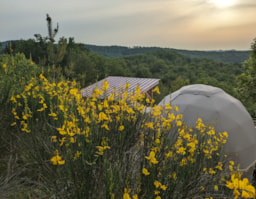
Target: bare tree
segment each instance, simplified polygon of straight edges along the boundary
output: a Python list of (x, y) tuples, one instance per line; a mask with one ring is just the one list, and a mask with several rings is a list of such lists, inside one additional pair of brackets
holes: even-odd
[(52, 24), (52, 18), (48, 15), (50, 14), (46, 14), (46, 18), (48, 31), (48, 36), (43, 38), (41, 35), (42, 34), (36, 34), (34, 35), (38, 41), (41, 41), (46, 42), (47, 40), (53, 43), (56, 41), (54, 39), (55, 37), (58, 32), (59, 28), (59, 24), (57, 22), (57, 26), (53, 31)]

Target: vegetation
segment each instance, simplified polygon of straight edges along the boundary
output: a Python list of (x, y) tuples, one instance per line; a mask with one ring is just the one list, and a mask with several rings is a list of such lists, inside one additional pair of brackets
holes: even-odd
[[(54, 65), (59, 68), (60, 68), (65, 77), (71, 80), (76, 80), (81, 86), (85, 87), (93, 83), (110, 75), (115, 76), (150, 77), (162, 79), (161, 80), (160, 88), (162, 92), (160, 96), (156, 100), (158, 101), (166, 95), (176, 90), (185, 85), (190, 84), (201, 83), (216, 86), (221, 88), (233, 96), (238, 96), (235, 89), (237, 84), (236, 80), (236, 76), (242, 73), (242, 68), (240, 63), (226, 63), (218, 62), (208, 59), (190, 58), (169, 50), (159, 50), (142, 54), (128, 56), (112, 59), (107, 58), (91, 52), (81, 44), (76, 44), (72, 38), (69, 39), (61, 38), (58, 43), (54, 45), (50, 42), (41, 43), (32, 39), (27, 41), (19, 41), (12, 43), (12, 45), (5, 49), (4, 53), (10, 53), (9, 47), (11, 47), (13, 53), (24, 53), (27, 58), (32, 58), (37, 63), (42, 66), (49, 65)], [(49, 51), (49, 44), (53, 50)]]
[(143, 54), (148, 52), (152, 52), (160, 50), (164, 50), (173, 51), (185, 56), (192, 58), (203, 58), (210, 59), (214, 60), (218, 62), (231, 63), (241, 63), (248, 59), (251, 52), (247, 51), (238, 51), (234, 50), (222, 51), (204, 51), (186, 50), (182, 50), (170, 48), (150, 47), (133, 47), (133, 48), (118, 46), (99, 46), (86, 44), (85, 46), (92, 51), (109, 58), (117, 58), (125, 56), (139, 54)]
[[(48, 36), (35, 35), (35, 39), (15, 41), (6, 46), (0, 55), (0, 168), (0, 198), (121, 198), (126, 199), (147, 198), (255, 198), (255, 189), (239, 170), (239, 166), (222, 152), (228, 136), (228, 132), (216, 132), (213, 127), (204, 125), (199, 117), (194, 128), (189, 128), (182, 121), (182, 117), (177, 108), (169, 105), (157, 106), (157, 102), (164, 96), (186, 84), (202, 83), (220, 87), (234, 96), (251, 96), (246, 101), (253, 100), (253, 92), (246, 88), (252, 84), (254, 76), (255, 48), (252, 44), (253, 53), (244, 65), (218, 62), (208, 59), (191, 58), (166, 49), (162, 49), (139, 54), (110, 59), (90, 51), (81, 44), (76, 44), (73, 38), (60, 38), (57, 43), (54, 38), (58, 31), (58, 27), (53, 31), (51, 18), (47, 14)], [(103, 99), (98, 98), (109, 86), (106, 81), (101, 89), (96, 89), (90, 98), (82, 98), (80, 89), (109, 75), (160, 78), (162, 83), (153, 92), (160, 94), (151, 102), (138, 86), (132, 95), (128, 93), (128, 83), (122, 93), (115, 92)], [(239, 90), (235, 79), (239, 74)]]
[[(106, 81), (100, 91), (96, 89), (91, 98), (82, 98), (79, 85), (74, 81), (66, 80), (55, 67), (49, 68), (41, 67), (28, 60), (21, 54), (14, 55), (1, 55), (0, 63), (1, 115), (1, 165), (0, 193), (1, 198), (142, 198), (193, 198), (197, 197), (208, 198), (230, 198), (234, 197), (251, 198), (255, 196), (255, 189), (246, 178), (242, 178), (237, 165), (223, 154), (222, 149), (228, 136), (227, 132), (215, 132), (214, 127), (205, 126), (199, 118), (194, 129), (190, 129), (183, 123), (177, 107), (172, 107), (168, 104), (163, 107), (156, 106), (154, 101), (151, 101), (137, 88), (134, 94), (129, 94), (126, 89), (123, 93), (114, 93), (104, 100), (97, 98), (109, 87)], [(151, 111), (145, 111), (146, 107), (151, 107)], [(159, 93), (158, 88), (153, 91)], [(124, 86), (128, 90), (128, 84)]]
[(255, 100), (256, 96), (256, 92), (255, 88), (256, 84), (256, 39), (255, 39), (251, 46), (252, 52), (251, 50), (250, 58), (243, 63), (243, 73), (238, 76), (238, 90), (239, 96), (242, 101), (246, 106), (251, 115), (255, 118), (256, 116), (256, 102)]

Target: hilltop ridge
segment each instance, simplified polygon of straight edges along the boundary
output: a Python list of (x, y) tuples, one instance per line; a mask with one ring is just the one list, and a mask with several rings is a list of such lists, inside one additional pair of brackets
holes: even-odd
[[(88, 44), (86, 44), (80, 43), (83, 45), (88, 49), (93, 52), (97, 53), (100, 55), (110, 58), (119, 58), (125, 56), (131, 55), (142, 54), (147, 52), (151, 52), (159, 50), (167, 50), (174, 51), (182, 55), (187, 56), (191, 58), (205, 58), (214, 60), (218, 62), (233, 63), (241, 63), (248, 59), (250, 55), (250, 51), (234, 50), (213, 50), (209, 51), (197, 50), (175, 49), (173, 48), (151, 47), (143, 47), (137, 46), (133, 47), (117, 46), (119, 45), (104, 46)], [(8, 41), (0, 42), (2, 45), (0, 46), (0, 50), (6, 47), (11, 40)]]
[(116, 58), (130, 55), (141, 54), (148, 52), (156, 51), (162, 49), (167, 50), (174, 51), (180, 54), (193, 58), (203, 58), (212, 59), (218, 62), (235, 63), (241, 63), (248, 59), (250, 54), (250, 51), (228, 50), (205, 51), (193, 50), (187, 50), (170, 48), (152, 47), (128, 47), (113, 45), (115, 46), (102, 46), (87, 44), (84, 46), (92, 51), (109, 58)]

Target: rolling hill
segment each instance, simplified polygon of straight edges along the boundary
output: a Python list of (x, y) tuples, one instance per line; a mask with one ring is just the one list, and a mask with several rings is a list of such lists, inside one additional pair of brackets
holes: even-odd
[(170, 48), (150, 47), (134, 47), (132, 48), (120, 46), (99, 46), (95, 45), (85, 44), (86, 48), (90, 49), (92, 51), (109, 58), (116, 58), (129, 55), (142, 54), (148, 52), (156, 51), (159, 50), (163, 49), (177, 52), (180, 54), (187, 56), (191, 58), (203, 58), (212, 59), (218, 62), (235, 63), (241, 63), (248, 59), (251, 52), (247, 51), (239, 51), (235, 50), (223, 51), (206, 51), (184, 50)]

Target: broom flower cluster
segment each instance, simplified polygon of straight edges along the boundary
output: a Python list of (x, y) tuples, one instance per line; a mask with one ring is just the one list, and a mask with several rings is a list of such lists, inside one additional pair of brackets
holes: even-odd
[[(217, 133), (213, 127), (204, 125), (202, 118), (198, 118), (195, 128), (187, 127), (182, 120), (182, 116), (179, 112), (178, 107), (173, 107), (169, 104), (162, 106), (155, 105), (153, 100), (149, 100), (138, 86), (133, 92), (128, 92), (129, 84), (125, 85), (123, 89), (117, 89), (109, 95), (105, 94), (110, 85), (105, 81), (101, 89), (96, 88), (90, 97), (83, 98), (75, 81), (50, 82), (42, 73), (37, 78), (32, 78), (21, 92), (12, 96), (10, 101), (14, 104), (12, 111), (14, 121), (11, 125), (16, 126), (23, 132), (32, 134), (36, 133), (33, 124), (39, 120), (44, 120), (51, 129), (49, 137), (55, 149), (50, 160), (51, 164), (61, 169), (67, 167), (73, 168), (78, 167), (101, 178), (109, 195), (126, 198), (161, 198), (176, 197), (189, 187), (186, 193), (189, 197), (196, 193), (207, 199), (209, 192), (223, 194), (223, 189), (217, 182), (222, 178), (229, 178), (221, 173), (230, 166), (221, 161), (222, 149), (228, 138), (228, 132), (221, 132)], [(247, 179), (238, 179), (232, 175), (231, 180), (226, 180), (225, 187), (233, 191), (234, 197), (251, 198), (255, 191)], [(96, 183), (95, 179), (85, 180), (82, 175), (75, 177), (80, 179), (82, 183)], [(134, 164), (138, 166), (139, 170), (129, 168), (128, 164)], [(121, 193), (113, 193), (115, 189), (125, 191)], [(159, 88), (154, 88), (154, 92), (159, 93)], [(199, 179), (201, 184), (197, 185)], [(147, 106), (150, 105), (150, 111)], [(210, 186), (208, 181), (212, 182)]]

